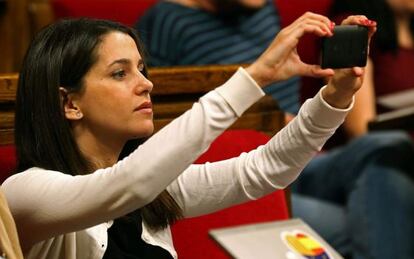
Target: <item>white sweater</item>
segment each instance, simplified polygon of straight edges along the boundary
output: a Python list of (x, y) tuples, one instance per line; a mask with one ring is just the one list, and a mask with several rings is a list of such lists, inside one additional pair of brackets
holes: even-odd
[[(315, 97), (304, 104), (298, 116), (265, 145), (251, 152), (242, 154), (240, 157), (224, 161), (202, 165), (191, 165), (194, 160), (207, 149), (212, 141), (227, 128), (249, 107), (264, 95), (262, 91), (243, 69), (239, 70), (227, 83), (202, 97), (192, 108), (153, 136), (129, 156), (112, 167), (98, 170), (92, 174), (73, 176), (39, 168), (32, 168), (9, 178), (3, 185), (4, 190), (17, 225), (23, 247), (30, 247), (25, 254), (25, 258), (31, 259), (56, 258), (102, 258), (107, 246), (107, 230), (111, 225), (113, 220), (147, 204), (166, 188), (183, 209), (185, 216), (201, 215), (265, 195), (277, 189), (284, 188), (296, 178), (302, 169), (342, 122), (350, 108), (344, 110), (332, 108), (322, 98), (320, 93)], [(142, 239), (148, 243), (160, 246), (169, 251), (174, 258), (178, 257), (173, 247), (170, 228), (153, 233), (143, 222)]]

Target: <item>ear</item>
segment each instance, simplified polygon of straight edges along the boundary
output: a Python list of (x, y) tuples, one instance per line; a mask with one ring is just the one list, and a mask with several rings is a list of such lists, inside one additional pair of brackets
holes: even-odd
[(60, 87), (59, 90), (61, 101), (66, 119), (71, 120), (78, 120), (82, 119), (83, 115), (81, 110), (77, 103), (76, 99), (73, 97), (77, 96), (74, 94), (68, 93), (67, 89)]

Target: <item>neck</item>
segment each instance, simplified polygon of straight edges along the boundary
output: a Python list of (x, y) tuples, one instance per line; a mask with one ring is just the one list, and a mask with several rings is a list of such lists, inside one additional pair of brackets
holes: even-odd
[(81, 152), (85, 157), (87, 161), (89, 161), (93, 168), (95, 170), (112, 166), (117, 162), (120, 153), (125, 143), (125, 140), (112, 140), (105, 136), (98, 136), (88, 131), (78, 131), (74, 129), (75, 140)]
[(410, 27), (410, 15), (406, 14), (396, 15), (396, 20), (397, 32), (398, 42), (400, 47), (409, 48), (413, 48), (413, 39)]

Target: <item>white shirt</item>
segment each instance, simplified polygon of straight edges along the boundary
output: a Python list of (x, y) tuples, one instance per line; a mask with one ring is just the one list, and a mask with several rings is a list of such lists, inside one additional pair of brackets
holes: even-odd
[[(182, 208), (186, 217), (201, 215), (260, 197), (275, 190), (284, 188), (295, 179), (306, 164), (321, 147), (343, 121), (350, 108), (344, 110), (331, 107), (322, 98), (320, 93), (305, 103), (296, 118), (270, 140), (267, 144), (233, 159), (201, 165), (191, 165), (209, 146), (212, 141), (235, 121), (243, 112), (265, 94), (244, 70), (240, 68), (227, 83), (202, 97), (191, 109), (158, 132), (126, 158), (109, 168), (97, 170), (93, 174), (73, 176), (39, 168), (32, 168), (7, 179), (3, 187), (18, 228), (23, 247), (31, 247), (25, 254), (25, 258), (31, 259), (56, 258), (103, 258), (107, 245), (107, 229), (111, 226), (112, 220), (150, 203), (165, 187)], [(172, 243), (170, 227), (153, 233), (143, 222), (142, 239), (148, 243), (162, 247), (170, 252), (173, 257), (178, 258)]]

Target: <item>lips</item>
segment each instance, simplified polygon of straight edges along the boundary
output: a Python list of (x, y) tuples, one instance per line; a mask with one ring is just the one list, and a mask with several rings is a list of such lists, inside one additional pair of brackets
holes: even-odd
[(146, 113), (152, 113), (152, 103), (150, 101), (146, 101), (148, 102), (145, 102), (140, 105), (136, 108), (135, 107), (134, 111), (138, 111)]

